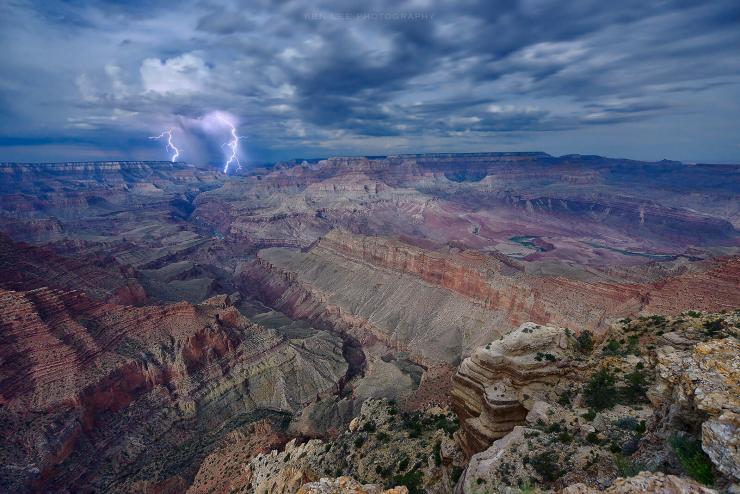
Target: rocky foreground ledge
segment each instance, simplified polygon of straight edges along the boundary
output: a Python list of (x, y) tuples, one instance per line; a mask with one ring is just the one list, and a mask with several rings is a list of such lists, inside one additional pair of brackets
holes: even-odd
[(611, 492), (708, 492), (709, 486), (737, 493), (740, 476), (740, 455), (738, 451), (740, 398), (740, 346), (737, 337), (740, 314), (702, 314), (691, 311), (669, 319), (659, 316), (622, 321), (597, 345), (588, 332), (577, 335), (567, 329), (528, 323), (475, 352), (463, 362), (455, 376), (452, 393), (454, 408), (461, 420), (456, 439), (471, 459), (456, 490), (467, 493), (494, 492), (535, 487), (571, 493), (604, 491)]
[(590, 332), (576, 333), (566, 328), (529, 323), (477, 350), (462, 363), (453, 379), (453, 409), (434, 408), (423, 412), (404, 412), (392, 401), (368, 399), (348, 428), (333, 439), (292, 440), (283, 449), (255, 456), (246, 467), (248, 482), (240, 492), (275, 493), (451, 493), (459, 494), (553, 492), (562, 494), (695, 493), (738, 492), (738, 429), (740, 357), (737, 335), (740, 313), (706, 314), (690, 311), (672, 318), (657, 316), (621, 321), (598, 343)]

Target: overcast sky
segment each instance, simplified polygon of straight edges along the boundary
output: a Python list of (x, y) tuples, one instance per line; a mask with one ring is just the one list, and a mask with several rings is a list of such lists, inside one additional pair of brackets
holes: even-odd
[(692, 161), (740, 162), (740, 4), (737, 0), (661, 1), (640, 0), (417, 1), (403, 2), (288, 2), (181, 0), (108, 1), (1, 0), (0, 4), (0, 161), (39, 161), (99, 159), (165, 159), (164, 142), (147, 139), (169, 127), (185, 161), (222, 162), (227, 129), (203, 129), (204, 116), (218, 110), (238, 120), (242, 159), (251, 162), (297, 157), (447, 151), (451, 152), (537, 150), (557, 154), (595, 154), (651, 160), (665, 158)]

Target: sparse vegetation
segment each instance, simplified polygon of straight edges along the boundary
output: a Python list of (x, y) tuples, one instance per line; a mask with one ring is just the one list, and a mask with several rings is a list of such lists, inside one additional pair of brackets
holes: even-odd
[(708, 337), (715, 337), (721, 332), (724, 327), (724, 322), (720, 319), (715, 319), (713, 320), (704, 322), (703, 326), (704, 330), (704, 334)]
[(621, 350), (621, 345), (619, 341), (612, 339), (610, 339), (604, 347), (602, 351), (603, 355), (618, 355)]
[(435, 466), (439, 467), (442, 463), (441, 452), (441, 443), (442, 442), (438, 441), (435, 443), (434, 450), (434, 458)]
[(636, 366), (634, 370), (624, 376), (626, 385), (622, 390), (623, 395), (629, 403), (634, 403), (644, 401), (646, 400), (647, 382), (646, 376), (644, 370)]
[(713, 485), (714, 481), (714, 477), (711, 462), (706, 454), (702, 449), (700, 441), (685, 435), (677, 435), (672, 438), (670, 442), (672, 448), (682, 467), (687, 474), (696, 480), (706, 485)]
[(645, 467), (638, 463), (636, 463), (627, 458), (620, 452), (615, 452), (614, 457), (615, 465), (619, 476), (624, 478), (631, 477), (637, 475)]
[(407, 487), (410, 494), (420, 494), (424, 492), (422, 488), (422, 472), (418, 470), (413, 470), (403, 474), (395, 475), (392, 480), (391, 485), (402, 485)]
[(577, 338), (577, 342), (579, 351), (584, 354), (589, 354), (593, 351), (594, 345), (593, 339), (593, 335), (590, 330), (585, 330), (581, 332)]
[(557, 456), (553, 451), (545, 451), (530, 458), (529, 463), (538, 475), (546, 482), (552, 482), (561, 477), (564, 473), (560, 467)]
[(610, 408), (616, 403), (617, 393), (615, 385), (615, 377), (612, 371), (608, 367), (603, 367), (592, 375), (584, 390), (584, 397), (587, 404), (592, 410), (599, 411)]

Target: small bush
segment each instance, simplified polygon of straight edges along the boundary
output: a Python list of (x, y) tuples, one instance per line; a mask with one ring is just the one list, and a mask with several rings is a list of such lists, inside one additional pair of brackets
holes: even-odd
[(607, 343), (603, 350), (603, 354), (608, 355), (617, 355), (620, 351), (621, 344), (617, 341), (611, 338)]
[(635, 463), (631, 461), (620, 453), (616, 452), (614, 455), (615, 465), (619, 476), (625, 478), (632, 477), (636, 475), (644, 468), (641, 464)]
[(615, 385), (615, 377), (609, 368), (602, 368), (592, 375), (584, 390), (584, 397), (587, 405), (592, 409), (598, 411), (610, 408), (616, 403), (617, 392)]
[(685, 436), (674, 436), (671, 440), (671, 445), (684, 470), (689, 476), (706, 485), (713, 485), (714, 479), (711, 461), (701, 448), (701, 444), (698, 440)]
[(441, 452), (441, 443), (442, 442), (438, 441), (435, 443), (434, 450), (434, 458), (435, 466), (439, 467), (442, 463)]
[(623, 393), (626, 399), (631, 403), (646, 400), (647, 380), (644, 371), (637, 367), (636, 367), (632, 372), (625, 375), (626, 386), (623, 390)]
[(529, 463), (545, 482), (553, 482), (562, 476), (563, 472), (558, 463), (556, 454), (551, 451), (546, 451), (530, 458)]
[(578, 348), (581, 353), (588, 354), (592, 352), (594, 346), (593, 339), (593, 334), (587, 330), (583, 330), (577, 338)]
[(558, 435), (558, 440), (562, 443), (567, 443), (565, 444), (572, 442), (573, 438), (573, 437), (567, 430), (562, 432)]
[(462, 467), (458, 466), (453, 466), (453, 468), (451, 474), (451, 479), (453, 483), (457, 483), (461, 476), (464, 470)]
[(413, 470), (404, 474), (393, 476), (393, 485), (402, 485), (407, 487), (410, 494), (420, 494), (424, 492), (421, 486), (422, 484), (422, 472), (418, 470)]
[(724, 327), (724, 322), (720, 319), (716, 319), (711, 321), (707, 321), (703, 324), (704, 328), (704, 334), (710, 337), (716, 336), (720, 332), (721, 332)]
[(586, 413), (581, 416), (586, 420), (590, 422), (594, 420), (596, 416), (596, 411), (592, 409), (589, 409)]
[(635, 430), (639, 424), (636, 418), (630, 416), (628, 417), (624, 417), (617, 420), (615, 425), (621, 429), (630, 430)]

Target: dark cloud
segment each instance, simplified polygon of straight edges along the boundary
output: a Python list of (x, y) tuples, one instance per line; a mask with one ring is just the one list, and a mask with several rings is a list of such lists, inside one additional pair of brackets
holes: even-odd
[[(236, 114), (251, 158), (266, 159), (341, 153), (381, 153), (435, 150), (542, 149), (555, 153), (620, 151), (631, 157), (740, 161), (739, 127), (740, 95), (740, 4), (733, 0), (648, 2), (632, 0), (618, 2), (539, 0), (362, 2), (242, 1), (186, 0), (177, 4), (158, 0), (126, 2), (91, 0), (50, 2), (14, 0), (0, 4), (0, 132), (7, 137), (0, 141), (0, 160), (55, 153), (47, 159), (85, 158), (71, 153), (90, 152), (90, 156), (132, 154), (157, 158), (160, 150), (145, 137), (164, 126), (182, 126), (215, 109)], [(191, 160), (218, 160), (218, 144), (194, 145)], [(653, 142), (634, 144), (649, 135)]]

